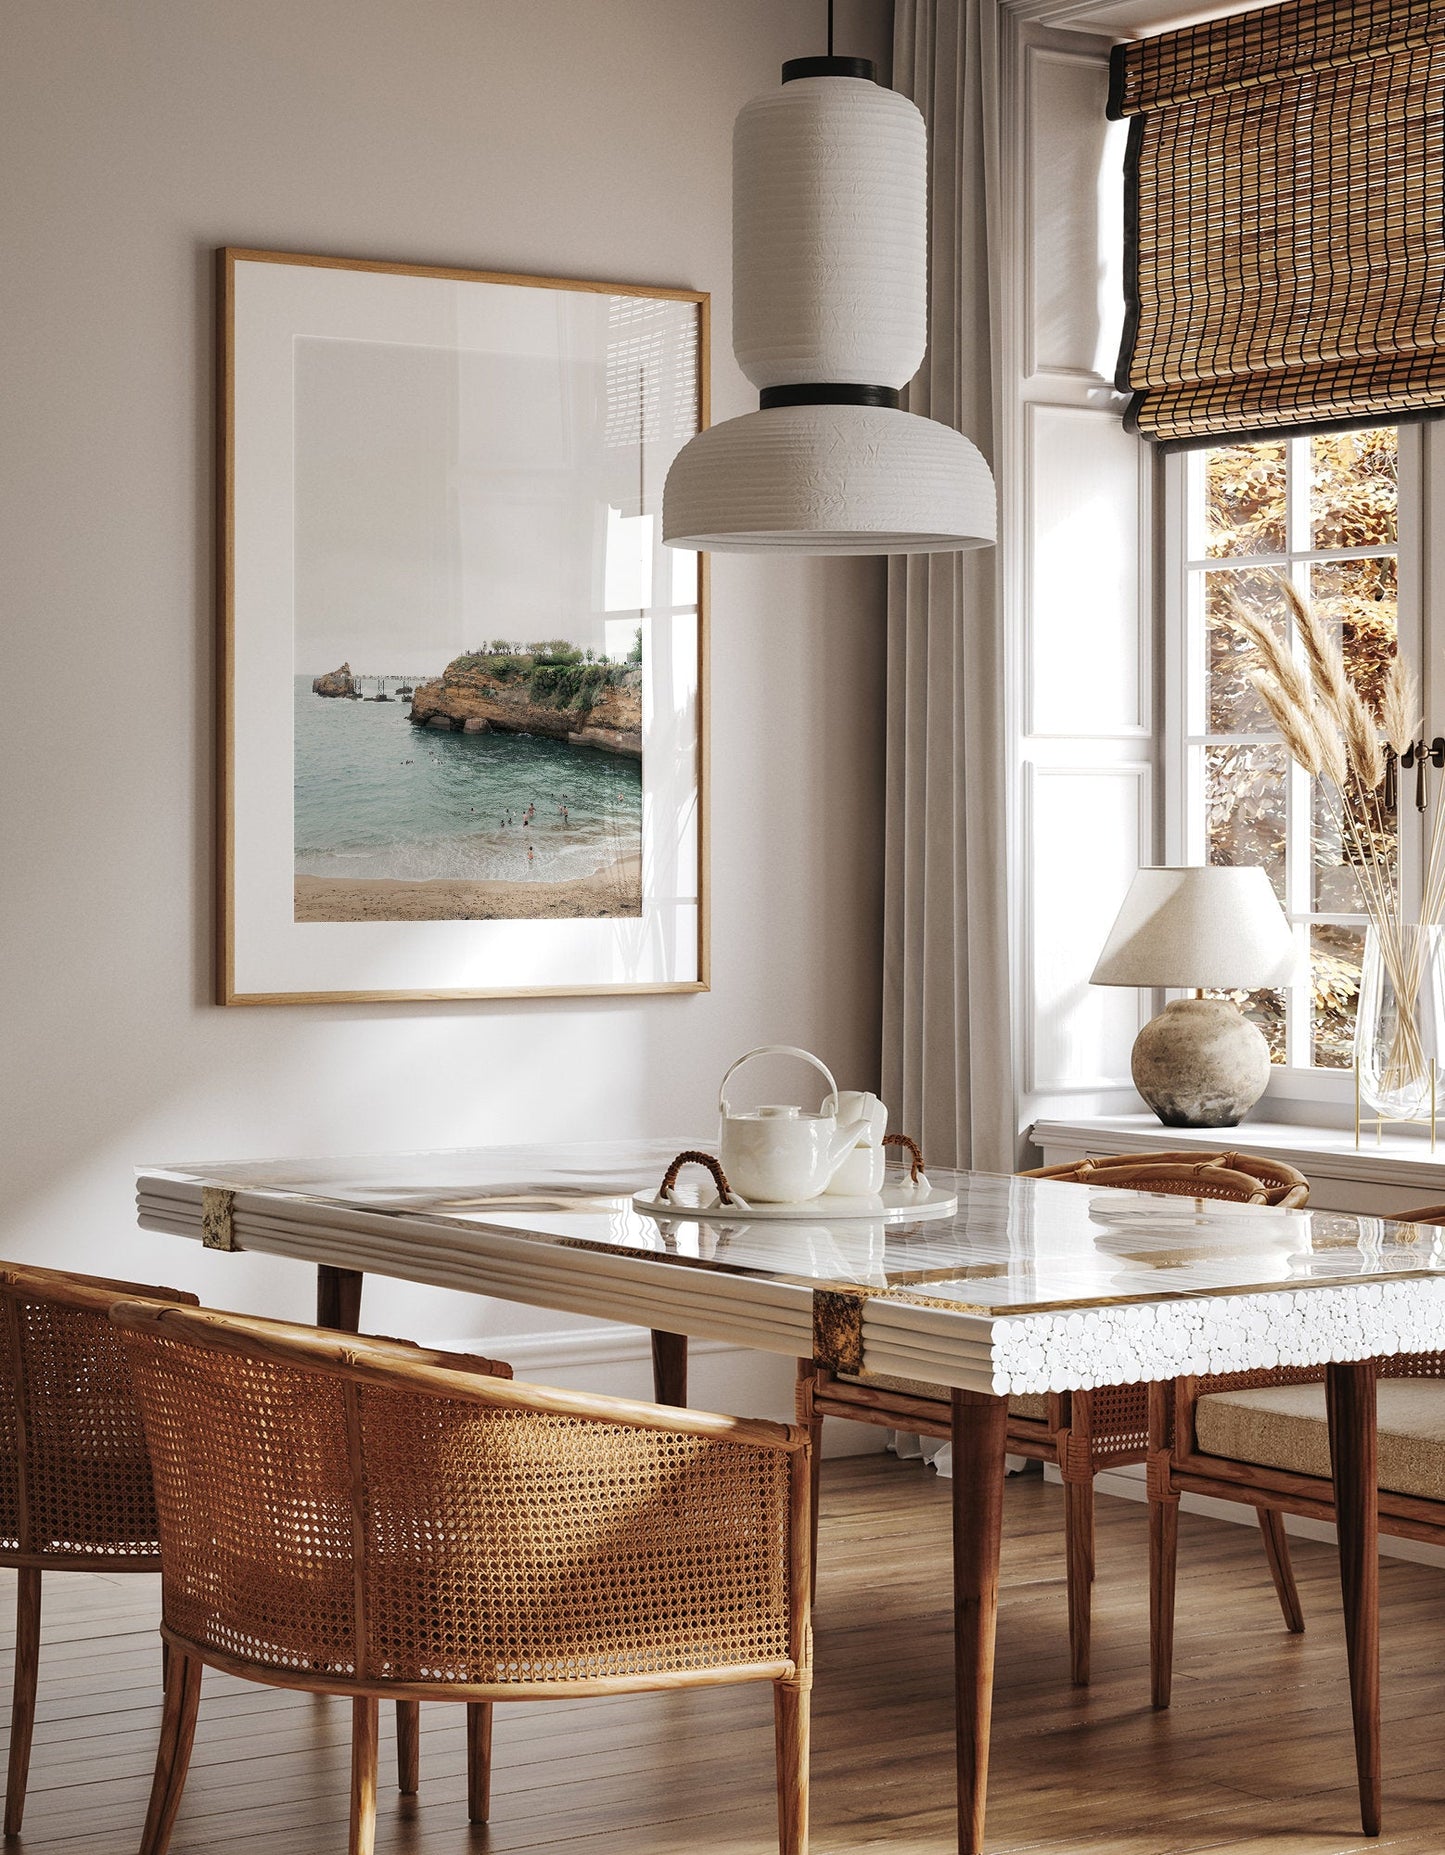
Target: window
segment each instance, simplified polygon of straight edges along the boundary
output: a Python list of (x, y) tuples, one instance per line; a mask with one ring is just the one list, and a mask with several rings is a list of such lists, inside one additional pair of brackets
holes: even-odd
[[(1171, 860), (1259, 864), (1265, 868), (1308, 956), (1309, 981), (1286, 992), (1235, 996), (1269, 1039), (1273, 1060), (1301, 1079), (1313, 1072), (1349, 1069), (1365, 923), (1357, 882), (1319, 783), (1294, 766), (1245, 674), (1250, 654), (1226, 622), (1233, 598), (1289, 622), (1275, 575), (1283, 575), (1333, 623), (1354, 685), (1371, 703), (1399, 640), (1418, 665), (1419, 578), (1413, 562), (1418, 520), (1419, 432), (1404, 426), (1322, 434), (1193, 451), (1166, 460), (1166, 596), (1170, 726), (1165, 771)], [(1381, 816), (1378, 827), (1397, 841), (1407, 887), (1415, 872), (1415, 814), (1406, 797), (1403, 843), (1394, 816)]]

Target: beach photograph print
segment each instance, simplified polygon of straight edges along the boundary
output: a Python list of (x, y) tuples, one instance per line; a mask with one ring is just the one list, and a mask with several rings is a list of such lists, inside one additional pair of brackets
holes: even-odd
[(643, 824), (648, 761), (646, 676), (658, 626), (697, 608), (697, 556), (662, 548), (659, 511), (666, 464), (697, 424), (696, 305), (599, 291), (523, 291), (495, 285), (503, 300), (449, 343), (298, 335), (292, 346), (294, 409), (294, 919), (297, 924), (639, 918), (643, 909)]

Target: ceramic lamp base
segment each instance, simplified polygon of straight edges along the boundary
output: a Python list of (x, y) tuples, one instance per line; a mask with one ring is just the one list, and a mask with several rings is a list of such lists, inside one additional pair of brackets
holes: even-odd
[(1166, 1126), (1229, 1127), (1236, 1125), (1264, 1093), (1270, 1070), (1269, 1050), (1263, 1035), (1228, 1000), (1189, 998), (1173, 1001), (1141, 1030), (1132, 1049), (1132, 1075), (1136, 1089)]

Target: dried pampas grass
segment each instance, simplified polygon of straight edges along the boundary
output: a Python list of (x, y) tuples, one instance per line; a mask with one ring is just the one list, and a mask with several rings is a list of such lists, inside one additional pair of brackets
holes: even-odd
[(1412, 668), (1407, 665), (1398, 650), (1392, 659), (1383, 692), (1380, 718), (1385, 738), (1397, 756), (1402, 755), (1418, 739), (1423, 723), (1419, 681)]
[(1378, 734), (1378, 724), (1357, 691), (1350, 687), (1342, 704), (1342, 728), (1352, 771), (1364, 790), (1374, 792), (1384, 782), (1385, 762)]
[(1286, 604), (1294, 620), (1319, 697), (1337, 712), (1342, 714), (1354, 692), (1349, 680), (1341, 648), (1322, 622), (1288, 579), (1280, 574), (1278, 578)]
[(1374, 791), (1384, 779), (1384, 760), (1380, 745), (1377, 722), (1349, 679), (1341, 646), (1317, 614), (1287, 578), (1279, 577), (1284, 596), (1294, 619), (1316, 689), (1318, 705), (1335, 718), (1344, 739), (1351, 771), (1365, 791)]
[[(1351, 776), (1364, 794), (1374, 793), (1384, 780), (1385, 762), (1376, 719), (1349, 680), (1342, 651), (1325, 624), (1283, 575), (1275, 575), (1286, 604), (1293, 617), (1310, 674), (1306, 675), (1292, 654), (1286, 635), (1275, 625), (1231, 596), (1226, 615), (1231, 626), (1255, 650), (1259, 663), (1249, 675), (1295, 758), (1311, 774), (1322, 769), (1341, 787)], [(1343, 763), (1336, 773), (1337, 745), (1342, 743)]]
[(1342, 734), (1318, 700), (1314, 706), (1315, 730), (1319, 748), (1320, 770), (1338, 787), (1343, 788), (1347, 776), (1345, 743)]
[(1258, 668), (1269, 676), (1283, 699), (1307, 715), (1313, 708), (1312, 694), (1308, 682), (1293, 657), (1286, 641), (1274, 627), (1230, 594), (1224, 612), (1225, 620), (1245, 642), (1253, 647), (1259, 659)]
[[(1296, 764), (1320, 781), (1317, 789), (1333, 818), (1344, 859), (1352, 871), (1397, 998), (1411, 1005), (1398, 1013), (1390, 1062), (1404, 1075), (1414, 1074), (1421, 1060), (1413, 1008), (1422, 981), (1424, 938), (1407, 929), (1392, 811), (1382, 790), (1387, 763), (1380, 732), (1399, 756), (1418, 738), (1419, 684), (1397, 653), (1384, 685), (1379, 720), (1350, 681), (1344, 654), (1325, 621), (1281, 574), (1273, 574), (1299, 641), (1301, 661), (1294, 656), (1287, 628), (1230, 598), (1227, 623), (1253, 650), (1254, 662), (1246, 671)], [(1425, 877), (1420, 925), (1438, 923), (1445, 908), (1445, 806), (1437, 807)]]
[(1398, 759), (1419, 743), (1423, 725), (1419, 681), (1397, 651), (1382, 684), (1378, 719), (1351, 682), (1343, 652), (1329, 626), (1283, 575), (1273, 574), (1300, 648), (1296, 659), (1287, 627), (1231, 600), (1227, 623), (1252, 649), (1254, 662), (1245, 669), (1295, 762), (1318, 782), (1314, 790), (1337, 831), (1341, 858), (1353, 876), (1397, 1005), (1390, 1019), (1384, 1069), (1394, 1086), (1420, 1083), (1429, 1070), (1416, 1012), (1437, 937), (1417, 930), (1435, 928), (1445, 916), (1445, 801), (1436, 805), (1425, 866), (1418, 918), (1407, 922), (1393, 789), (1383, 790), (1388, 762), (1381, 735)]
[(1276, 675), (1262, 667), (1248, 671), (1248, 680), (1260, 696), (1292, 756), (1311, 776), (1320, 772), (1322, 763), (1321, 744), (1311, 711), (1294, 700), (1282, 687)]

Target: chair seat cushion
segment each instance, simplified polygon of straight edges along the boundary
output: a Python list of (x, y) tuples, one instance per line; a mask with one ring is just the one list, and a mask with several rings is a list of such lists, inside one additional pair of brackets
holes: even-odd
[[(894, 1391), (907, 1396), (946, 1404), (949, 1395), (946, 1388), (920, 1381), (880, 1374), (872, 1375), (865, 1379), (839, 1373), (840, 1380), (877, 1389)], [(1008, 1399), (1009, 1414), (1044, 1421), (1048, 1414), (1048, 1394), (1024, 1394)]]
[[(1324, 1387), (1317, 1383), (1274, 1386), (1215, 1393), (1199, 1398), (1195, 1414), (1195, 1434), (1200, 1453), (1325, 1479), (1331, 1474)], [(1445, 1379), (1381, 1379), (1378, 1384), (1378, 1459), (1380, 1488), (1398, 1494), (1445, 1501)]]

